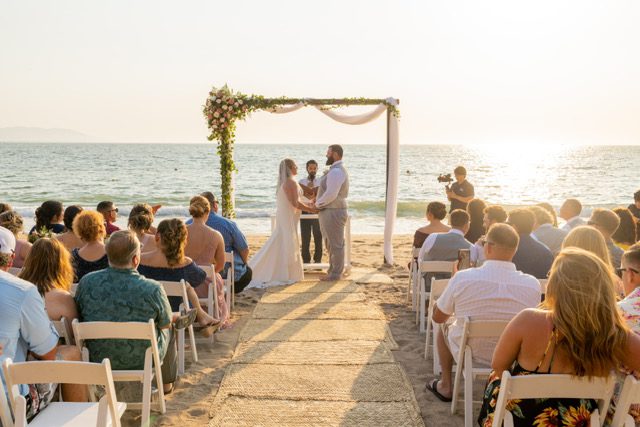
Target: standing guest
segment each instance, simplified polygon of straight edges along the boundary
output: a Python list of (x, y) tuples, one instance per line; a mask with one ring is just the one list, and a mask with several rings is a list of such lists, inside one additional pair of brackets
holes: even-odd
[(22, 268), (31, 250), (32, 244), (26, 240), (20, 239), (23, 229), (23, 219), (21, 215), (14, 211), (6, 211), (0, 215), (0, 226), (4, 227), (12, 232), (16, 239), (15, 257), (13, 261), (13, 267)]
[(513, 258), (513, 262), (518, 270), (524, 273), (530, 274), (539, 279), (546, 279), (553, 262), (553, 255), (548, 247), (534, 238), (531, 233), (532, 233), (535, 220), (534, 214), (528, 209), (524, 208), (519, 208), (510, 211), (507, 223), (514, 227), (519, 236), (519, 241), (518, 248)]
[(136, 235), (140, 243), (142, 252), (147, 252), (155, 249), (155, 233), (151, 234), (151, 230), (154, 219), (154, 209), (148, 204), (135, 204), (129, 213), (128, 222), (128, 226)]
[(586, 221), (580, 217), (582, 210), (582, 204), (576, 199), (570, 198), (565, 201), (560, 208), (559, 215), (566, 222), (562, 229), (568, 232), (572, 229), (578, 226), (586, 225)]
[(617, 246), (624, 250), (626, 250), (636, 242), (637, 232), (637, 226), (635, 218), (629, 209), (619, 207), (612, 210), (619, 216), (620, 224), (612, 236), (613, 241), (615, 242)]
[[(461, 318), (468, 317), (474, 320), (509, 320), (522, 310), (537, 306), (540, 301), (540, 286), (538, 280), (517, 270), (512, 260), (518, 246), (518, 236), (512, 227), (505, 224), (495, 224), (488, 231), (484, 248), (486, 260), (482, 267), (459, 271), (450, 281), (444, 292), (436, 302), (433, 315), (433, 321), (441, 326), (437, 331), (438, 353), (442, 369), (441, 380), (435, 379), (427, 384), (427, 389), (442, 401), (451, 401), (452, 389), (452, 365), (459, 352), (464, 326)], [(497, 341), (482, 339), (468, 342), (473, 349), (474, 363), (489, 365)]]
[(467, 172), (463, 166), (459, 166), (454, 169), (454, 174), (456, 182), (451, 185), (446, 187), (446, 194), (449, 201), (451, 202), (450, 213), (457, 209), (466, 210), (468, 203), (474, 198), (475, 194), (473, 185), (468, 181), (466, 180)]
[(71, 205), (66, 208), (64, 212), (63, 220), (65, 228), (65, 232), (54, 237), (61, 242), (67, 249), (69, 251), (80, 247), (84, 244), (80, 238), (73, 232), (73, 221), (75, 218), (83, 209), (81, 206), (75, 205)]
[[(314, 246), (314, 254), (313, 259), (316, 264), (321, 262), (322, 256), (322, 235), (318, 218), (305, 218), (305, 216), (313, 213), (302, 210), (300, 221), (301, 235), (301, 251), (303, 263), (311, 263), (311, 257), (310, 250), (311, 234), (313, 234)], [(301, 197), (301, 202), (308, 206), (315, 198), (317, 194), (320, 179), (316, 179), (318, 165), (315, 160), (309, 160), (306, 164), (306, 168), (308, 176), (298, 181), (303, 191), (303, 197)]]
[[(138, 268), (139, 273), (148, 278), (160, 281), (179, 281), (184, 279), (187, 283), (187, 296), (192, 307), (197, 309), (197, 320), (203, 326), (219, 326), (224, 319), (217, 320), (208, 315), (199, 304), (199, 295), (207, 295), (206, 272), (197, 266), (191, 258), (186, 257), (184, 252), (187, 238), (187, 229), (183, 221), (179, 219), (167, 219), (160, 222), (156, 236), (156, 249), (142, 254)], [(179, 305), (183, 302), (181, 297), (170, 297), (169, 301), (174, 312), (179, 312)], [(196, 292), (199, 287), (203, 288)]]
[(96, 210), (101, 213), (104, 219), (105, 228), (107, 237), (111, 235), (113, 232), (121, 230), (120, 228), (114, 224), (117, 218), (118, 209), (112, 201), (101, 201), (97, 206)]
[[(508, 215), (506, 211), (501, 205), (490, 205), (485, 208), (483, 214), (483, 223), (484, 234), (488, 231), (493, 224), (505, 223)], [(484, 235), (479, 237), (471, 249), (471, 263), (476, 266), (480, 266), (484, 261)]]
[(72, 320), (78, 318), (78, 314), (74, 300), (69, 291), (74, 279), (74, 272), (70, 255), (62, 243), (55, 239), (41, 238), (34, 243), (29, 257), (18, 277), (36, 285), (44, 301), (45, 309), (50, 320), (58, 321), (64, 318), (70, 325)]
[(414, 234), (413, 245), (414, 248), (421, 248), (428, 236), (435, 233), (447, 233), (452, 228), (442, 223), (442, 221), (446, 216), (446, 208), (445, 204), (435, 201), (437, 202), (431, 202), (427, 205), (426, 214), (426, 219), (428, 220), (428, 224), (422, 227), (418, 228)]
[(458, 259), (458, 251), (461, 249), (470, 249), (472, 245), (464, 236), (469, 228), (469, 216), (466, 211), (459, 209), (454, 211), (450, 215), (450, 223), (452, 228), (446, 233), (434, 233), (429, 235), (425, 240), (419, 254), (419, 259), (426, 261), (454, 261)]
[(466, 233), (465, 238), (474, 244), (481, 236), (485, 234), (485, 231), (483, 223), (484, 217), (484, 211), (487, 205), (482, 199), (474, 199), (469, 202), (466, 210), (470, 217), (470, 227), (468, 232)]
[(103, 269), (108, 266), (108, 259), (105, 250), (104, 240), (105, 236), (105, 227), (102, 215), (95, 211), (84, 210), (77, 215), (72, 223), (73, 232), (83, 241), (84, 245), (79, 248), (73, 249), (71, 253), (74, 267), (75, 277), (74, 282), (79, 282), (83, 276), (91, 272)]
[(635, 218), (640, 220), (640, 190), (639, 190), (634, 193), (633, 198), (634, 196), (634, 203), (630, 204), (628, 208), (634, 216)]
[[(212, 192), (204, 192), (199, 194), (207, 199), (212, 207), (210, 212), (206, 221), (206, 225), (221, 233), (224, 239), (225, 245), (225, 252), (233, 252), (234, 256), (234, 287), (235, 293), (239, 293), (249, 284), (252, 278), (252, 272), (250, 268), (247, 264), (249, 249), (246, 238), (240, 230), (235, 222), (218, 215), (219, 204)], [(227, 271), (230, 265), (227, 262), (221, 276), (226, 279), (227, 275)], [(186, 224), (190, 224), (193, 222), (190, 218)]]
[(622, 255), (624, 251), (617, 246), (613, 241), (612, 236), (615, 232), (620, 224), (620, 220), (616, 213), (611, 210), (602, 208), (595, 208), (588, 222), (588, 224), (596, 228), (603, 236), (607, 245), (611, 259), (611, 262), (614, 267), (620, 265)]
[[(8, 229), (0, 227), (0, 337), (2, 337), (2, 347), (0, 353), (0, 364), (9, 358), (16, 362), (24, 362), (30, 356), (38, 360), (54, 360), (81, 361), (80, 351), (74, 346), (58, 346), (59, 336), (52, 327), (44, 307), (43, 299), (34, 285), (7, 272), (11, 266), (15, 250), (15, 237)], [(19, 386), (19, 393), (26, 399), (26, 414), (29, 421), (45, 408), (53, 399), (58, 384), (25, 384)], [(63, 384), (62, 394), (64, 401), (87, 402), (86, 386)], [(4, 375), (0, 369), (0, 381), (4, 382)]]
[(547, 210), (539, 206), (533, 206), (529, 208), (534, 215), (535, 218), (533, 236), (539, 241), (545, 245), (550, 249), (555, 257), (561, 249), (562, 243), (567, 234), (567, 231), (553, 227), (553, 219)]
[(64, 225), (61, 223), (63, 219), (63, 206), (61, 202), (49, 200), (51, 201), (46, 201), (39, 207), (35, 210), (36, 223), (29, 232), (29, 236), (34, 235), (38, 237), (41, 232), (46, 230), (46, 233), (60, 234), (60, 233), (64, 232)]
[(592, 226), (579, 226), (570, 231), (565, 238), (562, 245), (562, 249), (574, 247), (583, 249), (594, 254), (606, 264), (612, 267), (611, 259), (606, 242), (602, 234)]
[(553, 227), (558, 227), (557, 215), (555, 210), (552, 205), (546, 202), (542, 202), (535, 205), (543, 208), (551, 215), (552, 219), (552, 223)]
[(4, 212), (13, 210), (12, 206), (8, 203), (0, 202), (0, 214), (4, 213)]
[[(510, 322), (502, 334), (493, 354), (492, 369), (478, 422), (482, 426), (492, 423), (502, 372), (509, 371), (513, 376), (544, 374), (567, 374), (583, 377), (608, 377), (611, 371), (625, 365), (633, 369), (640, 369), (640, 337), (629, 330), (617, 309), (613, 275), (610, 268), (595, 255), (577, 248), (569, 248), (561, 251), (554, 263), (548, 283), (546, 297), (542, 307), (523, 310)], [(515, 426), (572, 425), (589, 425), (589, 414), (598, 407), (596, 401), (589, 399), (518, 399), (509, 403)]]

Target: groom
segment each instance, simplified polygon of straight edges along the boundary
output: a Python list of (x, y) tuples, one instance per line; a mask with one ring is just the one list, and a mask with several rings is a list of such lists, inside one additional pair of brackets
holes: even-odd
[(344, 234), (347, 217), (347, 199), (349, 188), (349, 180), (347, 171), (344, 167), (342, 160), (343, 154), (343, 148), (338, 144), (329, 146), (326, 155), (326, 164), (331, 166), (327, 174), (321, 178), (315, 205), (319, 210), (319, 222), (322, 235), (327, 238), (329, 254), (329, 268), (326, 275), (320, 279), (324, 281), (340, 280), (344, 267), (344, 251), (345, 243)]

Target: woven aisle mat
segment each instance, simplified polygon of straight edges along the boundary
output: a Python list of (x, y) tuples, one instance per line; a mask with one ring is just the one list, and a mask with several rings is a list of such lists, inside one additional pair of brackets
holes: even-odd
[(234, 364), (230, 365), (222, 381), (218, 394), (221, 398), (227, 396), (238, 396), (258, 398), (274, 398), (292, 400), (313, 400), (387, 402), (396, 401), (411, 402), (414, 398), (413, 389), (404, 372), (396, 363), (390, 364), (360, 365), (275, 365), (253, 364)]
[(330, 303), (353, 302), (365, 302), (365, 295), (361, 293), (268, 293), (263, 295), (259, 302), (263, 304), (276, 303), (296, 304), (319, 303)]
[(289, 320), (255, 319), (251, 318), (247, 323), (240, 334), (239, 342), (256, 341), (345, 341), (350, 340), (383, 341), (387, 337), (388, 329), (385, 321), (379, 320)]
[(341, 280), (343, 281), (331, 282), (300, 282), (287, 286), (272, 287), (268, 288), (266, 293), (343, 293), (362, 292), (362, 287), (349, 280)]
[(295, 365), (357, 365), (387, 363), (393, 363), (394, 359), (387, 345), (378, 341), (322, 341), (320, 342), (253, 342), (240, 344), (236, 350), (232, 363), (239, 364), (255, 363), (264, 364)]
[(413, 427), (423, 427), (424, 423), (416, 406), (410, 402), (331, 402), (255, 399), (231, 396), (224, 400), (209, 427), (235, 426), (240, 427), (260, 426), (269, 427), (298, 427), (302, 426), (315, 427), (359, 427), (363, 426), (394, 427), (402, 426)]
[(252, 314), (252, 318), (265, 319), (342, 319), (346, 320), (353, 319), (366, 319), (385, 320), (383, 312), (378, 307), (371, 304), (355, 303), (309, 303), (304, 305), (290, 304), (258, 304)]

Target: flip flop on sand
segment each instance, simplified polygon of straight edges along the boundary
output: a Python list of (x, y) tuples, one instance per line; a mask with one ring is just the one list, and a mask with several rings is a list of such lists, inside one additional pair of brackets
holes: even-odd
[(434, 379), (433, 381), (427, 383), (425, 387), (425, 390), (427, 390), (434, 394), (437, 398), (443, 402), (451, 402), (453, 398), (449, 397), (446, 397), (440, 393), (437, 389), (437, 385), (439, 381), (438, 379)]

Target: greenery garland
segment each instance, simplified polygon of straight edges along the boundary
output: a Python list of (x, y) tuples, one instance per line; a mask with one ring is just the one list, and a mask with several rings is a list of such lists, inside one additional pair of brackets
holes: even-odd
[(232, 174), (237, 171), (233, 158), (233, 147), (235, 140), (236, 120), (243, 120), (251, 113), (258, 110), (267, 110), (285, 105), (302, 104), (306, 106), (311, 105), (317, 105), (324, 109), (330, 109), (350, 105), (369, 105), (386, 104), (389, 112), (399, 118), (397, 103), (384, 99), (351, 98), (331, 99), (281, 98), (267, 98), (257, 95), (247, 95), (232, 91), (226, 84), (220, 88), (213, 87), (203, 107), (203, 113), (206, 119), (210, 130), (209, 141), (217, 140), (217, 153), (220, 159), (221, 187), (222, 215), (228, 218), (236, 217), (232, 201), (233, 194), (232, 181)]

